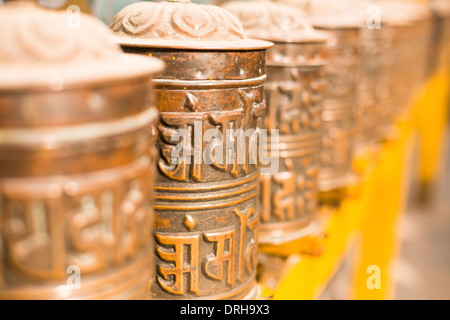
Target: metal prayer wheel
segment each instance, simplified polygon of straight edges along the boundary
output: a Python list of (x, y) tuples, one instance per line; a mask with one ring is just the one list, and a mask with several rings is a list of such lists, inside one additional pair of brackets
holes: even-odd
[(389, 92), (385, 103), (388, 107), (388, 111), (386, 115), (386, 122), (392, 123), (400, 117), (408, 116), (410, 109), (410, 103), (413, 95), (426, 78), (427, 54), (427, 50), (429, 43), (430, 32), (429, 13), (419, 5), (403, 1), (380, 1), (379, 4), (382, 14), (381, 27), (384, 49), (388, 53), (385, 58), (389, 60), (382, 69), (385, 79), (380, 81), (385, 82)]
[(152, 75), (163, 68), (161, 61), (128, 56), (123, 53), (108, 28), (90, 16), (80, 15), (76, 25), (69, 25), (67, 15), (39, 8), (26, 1), (12, 1), (0, 9), (0, 197), (0, 299), (149, 299), (147, 288), (151, 275), (152, 241), (150, 237), (153, 219), (151, 197), (155, 154), (152, 150), (152, 122), (157, 119), (157, 111), (153, 106)]
[(313, 27), (326, 33), (330, 36), (328, 41), (329, 63), (325, 69), (327, 83), (324, 95), (324, 103), (322, 116), (323, 128), (321, 145), (320, 166), (318, 182), (319, 195), (320, 201), (339, 201), (345, 193), (347, 188), (357, 181), (357, 177), (353, 170), (355, 118), (357, 105), (356, 98), (357, 81), (359, 77), (361, 58), (361, 24), (360, 17), (356, 17), (344, 1), (322, 1), (296, 0), (288, 2), (298, 5), (305, 10), (310, 17)]
[[(258, 159), (251, 157), (257, 150), (248, 141), (255, 138), (263, 124), (265, 113), (263, 87), (266, 77), (265, 57), (267, 48), (274, 44), (244, 37), (242, 25), (232, 14), (220, 7), (194, 4), (187, 1), (171, 1), (158, 3), (138, 3), (127, 7), (117, 14), (111, 26), (125, 52), (161, 58), (168, 67), (154, 79), (160, 116), (158, 149), (162, 158), (158, 161), (155, 191), (155, 204), (156, 276), (150, 292), (157, 299), (252, 299), (255, 295), (258, 234), (260, 213), (259, 198), (260, 168)], [(251, 133), (244, 139), (229, 139), (231, 135), (239, 130), (244, 133)]]
[[(443, 0), (435, 0), (430, 2), (430, 6), (432, 10), (434, 18), (433, 31), (433, 39), (434, 43), (429, 51), (428, 60), (431, 65), (432, 73), (436, 71), (441, 67), (449, 64), (450, 60), (450, 2)], [(439, 59), (436, 59), (436, 50), (439, 57)]]
[[(255, 1), (251, 2), (228, 2), (223, 7), (238, 17), (242, 23), (248, 36), (274, 42), (275, 46), (267, 51), (267, 71), (268, 77), (265, 87), (265, 95), (267, 106), (265, 126), (269, 131), (279, 130), (279, 142), (276, 146), (280, 159), (278, 172), (262, 176), (261, 187), (261, 199), (262, 207), (259, 239), (260, 243), (277, 244), (302, 237), (317, 213), (317, 184), (322, 126), (321, 118), (325, 80), (324, 70), (327, 60), (327, 37), (322, 33), (315, 31), (311, 26), (302, 10), (288, 5), (266, 1)], [(268, 144), (268, 149), (271, 149), (272, 144)]]

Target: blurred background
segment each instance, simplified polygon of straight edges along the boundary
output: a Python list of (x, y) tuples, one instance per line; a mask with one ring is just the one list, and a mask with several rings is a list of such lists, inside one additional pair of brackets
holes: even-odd
[[(445, 136), (437, 158), (436, 173), (432, 181), (422, 181), (418, 175), (420, 163), (419, 155), (420, 139), (413, 147), (413, 161), (410, 171), (410, 182), (408, 186), (408, 200), (403, 210), (401, 223), (397, 226), (400, 234), (400, 246), (398, 258), (395, 264), (395, 299), (450, 299), (450, 131), (447, 126)], [(42, 6), (55, 9), (62, 9), (74, 4), (80, 7), (82, 11), (90, 13), (98, 17), (109, 25), (116, 13), (126, 6), (137, 1), (129, 0), (35, 0)], [(351, 272), (351, 258), (344, 261), (322, 294), (320, 299), (345, 299), (348, 295)], [(222, 4), (219, 0), (191, 0), (197, 3)], [(0, 0), (0, 6), (6, 1)]]

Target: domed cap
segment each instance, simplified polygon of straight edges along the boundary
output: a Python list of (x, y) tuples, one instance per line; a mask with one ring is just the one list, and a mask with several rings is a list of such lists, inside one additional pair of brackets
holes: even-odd
[(239, 20), (228, 11), (216, 6), (195, 4), (187, 0), (172, 0), (161, 2), (139, 2), (126, 7), (116, 15), (110, 27), (119, 38), (119, 42), (123, 45), (141, 47), (153, 47), (183, 49), (214, 50), (264, 49), (272, 46), (272, 43), (263, 41), (246, 38), (243, 28)]
[(132, 77), (144, 76), (159, 71), (163, 68), (163, 63), (157, 59), (147, 59), (124, 54), (115, 42), (110, 30), (99, 21), (88, 15), (70, 16), (66, 13), (43, 9), (28, 1), (12, 1), (0, 8), (0, 90), (10, 89), (39, 88), (55, 90), (91, 83), (117, 80)]
[(299, 8), (266, 0), (246, 2), (234, 1), (225, 3), (223, 7), (235, 15), (242, 23), (246, 34), (250, 37), (278, 42), (324, 42), (328, 39), (324, 33), (314, 30), (305, 13)]
[(333, 29), (336, 28), (358, 28), (365, 26), (365, 22), (367, 18), (365, 15), (358, 14), (354, 9), (357, 1), (345, 0), (283, 0), (283, 2), (298, 6), (307, 13), (313, 26), (316, 27)]

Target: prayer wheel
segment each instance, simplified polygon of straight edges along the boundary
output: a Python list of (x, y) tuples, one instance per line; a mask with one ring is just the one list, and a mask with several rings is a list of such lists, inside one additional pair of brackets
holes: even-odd
[(265, 115), (263, 87), (266, 77), (266, 50), (273, 43), (246, 38), (239, 20), (226, 10), (216, 6), (195, 4), (188, 1), (143, 2), (130, 5), (117, 14), (111, 26), (124, 50), (129, 53), (161, 58), (168, 67), (154, 79), (160, 117), (158, 146), (161, 158), (158, 162), (155, 189), (155, 205), (156, 275), (150, 290), (155, 299), (250, 299), (255, 296), (258, 235), (260, 214), (259, 196), (260, 172), (259, 141)]
[[(266, 1), (238, 2), (227, 2), (223, 7), (238, 17), (242, 23), (247, 36), (274, 42), (275, 46), (267, 51), (267, 73), (268, 77), (265, 87), (265, 96), (267, 104), (267, 112), (265, 126), (269, 131), (279, 130), (279, 143), (275, 146), (280, 158), (280, 168), (275, 174), (263, 175), (261, 185), (261, 222), (259, 238), (261, 243), (276, 244), (297, 239), (305, 235), (317, 212), (317, 184), (322, 126), (323, 95), (326, 83), (324, 69), (327, 62), (327, 39), (326, 35), (313, 29), (303, 11), (290, 5)], [(267, 148), (271, 150), (271, 143)]]
[[(433, 45), (429, 48), (428, 59), (432, 69), (431, 73), (435, 72), (443, 66), (449, 65), (450, 59), (450, 2), (443, 0), (436, 0), (429, 2), (434, 16), (433, 33)], [(439, 59), (435, 58), (438, 53)]]
[(161, 61), (126, 55), (114, 41), (114, 37), (108, 28), (92, 17), (82, 14), (73, 21), (64, 13), (41, 9), (28, 1), (10, 1), (0, 9), (0, 282), (0, 299), (145, 299), (150, 297), (147, 288), (151, 278), (153, 245), (149, 235), (153, 226), (152, 199), (152, 187), (154, 176), (155, 152), (152, 141), (153, 122), (157, 119), (157, 110), (153, 106), (152, 75), (164, 68)]

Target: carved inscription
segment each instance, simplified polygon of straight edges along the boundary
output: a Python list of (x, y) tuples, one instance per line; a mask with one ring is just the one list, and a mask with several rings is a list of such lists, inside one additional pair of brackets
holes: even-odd
[[(257, 260), (257, 234), (259, 218), (254, 207), (243, 210), (237, 208), (231, 211), (237, 217), (236, 224), (223, 229), (215, 229), (207, 231), (176, 234), (156, 232), (155, 236), (157, 243), (157, 255), (161, 261), (158, 265), (157, 283), (166, 292), (176, 295), (184, 295), (190, 292), (198, 296), (202, 295), (199, 283), (204, 279), (226, 283), (231, 288), (236, 287), (236, 280), (240, 285), (246, 281), (246, 275), (252, 275), (255, 271)], [(201, 254), (200, 247), (206, 244), (213, 244), (211, 251)], [(246, 240), (248, 232), (252, 232), (250, 240)]]
[(319, 130), (321, 123), (321, 115), (323, 96), (322, 92), (324, 88), (322, 84), (323, 80), (319, 79), (308, 83), (302, 83), (294, 82), (280, 83), (274, 82), (267, 87), (266, 93), (268, 104), (268, 112), (265, 123), (268, 129), (279, 129), (281, 135), (291, 135), (300, 134), (306, 132)]

